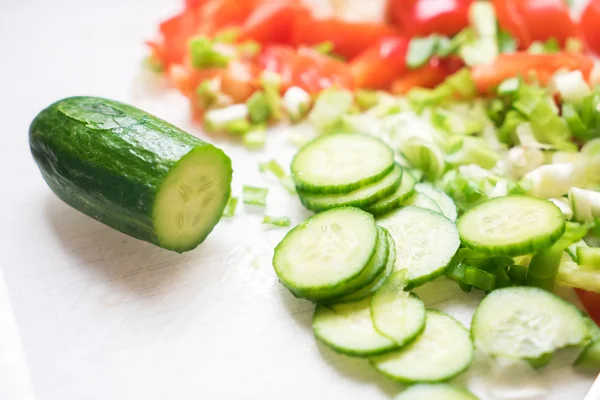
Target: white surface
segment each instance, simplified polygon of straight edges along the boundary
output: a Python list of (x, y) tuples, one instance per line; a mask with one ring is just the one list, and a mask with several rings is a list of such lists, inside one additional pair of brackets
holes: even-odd
[[(62, 204), (47, 188), (30, 156), (27, 141), (27, 125), (39, 110), (60, 98), (80, 94), (104, 96), (133, 103), (194, 132), (199, 131), (188, 124), (186, 102), (175, 93), (148, 96), (131, 90), (144, 51), (143, 40), (153, 33), (156, 22), (177, 8), (177, 0), (114, 0), (94, 1), (72, 0), (7, 0), (0, 2), (0, 114), (2, 118), (2, 144), (0, 152), (2, 227), (0, 231), (1, 263), (37, 400), (204, 399), (387, 399), (400, 390), (400, 386), (378, 375), (366, 362), (340, 356), (315, 343), (310, 327), (312, 304), (295, 299), (279, 285), (270, 265), (271, 251), (285, 231), (261, 227), (262, 211), (240, 207), (247, 215), (220, 223), (208, 240), (195, 251), (182, 255), (167, 252), (120, 234)], [(284, 145), (284, 133), (275, 131), (267, 153), (250, 154), (234, 145), (220, 143), (234, 160), (236, 193), (242, 183), (272, 186), (267, 212), (272, 215), (292, 215), (296, 224), (307, 215), (297, 200), (258, 174), (256, 162), (274, 157), (287, 162), (292, 151)], [(540, 375), (533, 373), (520, 383), (511, 378), (511, 385), (546, 400), (582, 399), (593, 380), (554, 363)], [(428, 292), (422, 294), (428, 305), (449, 309), (466, 324), (470, 318), (469, 307), (477, 303), (478, 294), (462, 295), (457, 288), (442, 281), (430, 285)], [(492, 384), (472, 375), (470, 383), (485, 399), (502, 390), (500, 383)], [(0, 399), (19, 400), (28, 397), (2, 392)], [(5, 365), (0, 363), (0, 376), (6, 373)], [(21, 379), (27, 379), (27, 372), (22, 370)]]

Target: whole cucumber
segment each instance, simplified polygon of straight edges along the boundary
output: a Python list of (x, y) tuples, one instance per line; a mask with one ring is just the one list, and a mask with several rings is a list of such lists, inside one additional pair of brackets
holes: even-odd
[(107, 99), (92, 97), (72, 97), (58, 101), (39, 113), (32, 122), (29, 131), (29, 139), (32, 155), (47, 183), (57, 196), (76, 209), (121, 232), (170, 250), (181, 252), (193, 249), (205, 239), (220, 219), (229, 197), (232, 174), (231, 160), (222, 150), (193, 136), (166, 122), (129, 105)]

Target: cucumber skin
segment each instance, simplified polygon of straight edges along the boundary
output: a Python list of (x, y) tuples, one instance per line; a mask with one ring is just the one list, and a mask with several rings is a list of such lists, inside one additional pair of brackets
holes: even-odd
[[(153, 216), (153, 206), (162, 181), (179, 160), (196, 147), (221, 153), (224, 167), (232, 174), (231, 160), (219, 149), (160, 119), (131, 106), (115, 101), (93, 97), (70, 97), (56, 102), (39, 113), (29, 127), (29, 141), (32, 155), (48, 185), (59, 198), (81, 212), (121, 232), (162, 247), (154, 229)], [(181, 252), (197, 247), (187, 248), (169, 249)], [(214, 220), (214, 227), (220, 218), (220, 213)], [(229, 196), (228, 192), (223, 207)]]

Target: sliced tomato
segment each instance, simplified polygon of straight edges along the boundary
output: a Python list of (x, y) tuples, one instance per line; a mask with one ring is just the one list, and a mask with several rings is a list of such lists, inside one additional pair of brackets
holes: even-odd
[(448, 65), (436, 58), (430, 60), (429, 64), (418, 69), (408, 71), (402, 76), (393, 82), (391, 86), (392, 93), (399, 95), (403, 95), (412, 89), (416, 87), (433, 88), (442, 83), (451, 73), (455, 72), (455, 68)]
[(582, 13), (581, 19), (579, 25), (581, 33), (590, 49), (597, 54), (600, 54), (600, 36), (599, 32), (600, 22), (600, 0), (591, 0)]
[(577, 26), (571, 17), (568, 6), (564, 0), (493, 0), (494, 5), (499, 22), (501, 27), (511, 33), (518, 41), (521, 48), (526, 48), (534, 41), (544, 41), (555, 37), (562, 46), (567, 38), (578, 36), (578, 31)]
[(241, 39), (244, 40), (252, 39), (264, 45), (273, 44), (290, 44), (293, 30), (297, 20), (306, 18), (310, 13), (308, 9), (302, 5), (296, 0), (282, 0), (273, 2), (266, 2), (258, 6), (250, 15), (241, 28)]
[(600, 326), (600, 293), (596, 293), (587, 291), (580, 289), (575, 289), (575, 290), (579, 297), (586, 310), (592, 319)]
[(310, 46), (326, 42), (332, 42), (334, 47), (333, 52), (350, 60), (371, 46), (384, 37), (396, 35), (398, 30), (385, 24), (364, 22), (350, 22), (334, 19), (326, 19), (320, 20), (308, 15), (297, 20), (294, 28), (291, 41), (292, 46)]
[(383, 89), (388, 88), (395, 80), (405, 73), (407, 69), (405, 61), (409, 40), (407, 37), (395, 36), (381, 39), (375, 44), (364, 51), (350, 63), (350, 70), (357, 86), (362, 88)]
[(278, 73), (282, 79), (282, 91), (291, 86), (299, 86), (311, 93), (317, 93), (332, 86), (350, 89), (354, 88), (354, 82), (347, 65), (310, 48), (300, 48), (296, 50), (288, 46), (269, 46), (258, 56), (257, 65), (262, 70)]
[(501, 82), (508, 78), (525, 74), (524, 78), (529, 78), (529, 73), (534, 73), (538, 81), (542, 84), (547, 84), (553, 74), (562, 69), (569, 70), (580, 70), (587, 80), (593, 67), (593, 61), (587, 56), (575, 53), (532, 54), (524, 52), (518, 52), (510, 54), (503, 54), (496, 58), (493, 63), (476, 65), (472, 69), (472, 76), (476, 84), (479, 91), (483, 93), (491, 90), (498, 86)]
[(254, 8), (259, 4), (260, 0), (203, 0), (187, 3), (189, 7), (177, 15), (161, 23), (159, 28), (160, 36), (158, 40), (153, 40), (148, 43), (156, 57), (167, 67), (173, 64), (182, 63), (187, 49), (188, 38), (198, 34), (213, 35), (223, 29), (234, 26), (240, 26), (248, 17)]
[(453, 35), (459, 32), (469, 24), (468, 17), (469, 6), (473, 0), (389, 0), (388, 7), (389, 16), (392, 22), (401, 28), (402, 32), (410, 36), (426, 36), (430, 34), (435, 33), (446, 35)]

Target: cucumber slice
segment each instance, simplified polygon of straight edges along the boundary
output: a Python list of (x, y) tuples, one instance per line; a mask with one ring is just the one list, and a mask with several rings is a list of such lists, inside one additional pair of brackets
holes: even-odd
[(588, 340), (590, 334), (584, 318), (576, 307), (551, 293), (535, 287), (509, 287), (495, 290), (486, 296), (478, 306), (473, 317), (471, 331), (475, 346), (482, 351), (493, 356), (502, 356), (510, 358), (529, 359), (538, 359), (566, 346), (583, 344)]
[(594, 321), (589, 318), (585, 318), (587, 325), (592, 337), (588, 345), (583, 349), (574, 363), (574, 366), (578, 369), (586, 372), (590, 372), (596, 374), (600, 371), (600, 328), (596, 325)]
[(331, 306), (317, 305), (313, 318), (313, 328), (316, 338), (335, 351), (347, 355), (361, 357), (367, 357), (391, 351), (397, 347), (395, 342), (377, 332), (372, 324), (370, 308), (371, 296), (357, 302), (336, 304)]
[(455, 204), (451, 197), (450, 197), (444, 192), (434, 187), (428, 183), (419, 183), (415, 186), (415, 190), (428, 196), (436, 202), (443, 215), (452, 221), (456, 221), (457, 217), (457, 209)]
[(404, 204), (404, 206), (413, 206), (422, 208), (427, 209), (432, 211), (443, 215), (441, 210), (436, 201), (427, 195), (420, 192), (415, 192)]
[(460, 245), (459, 235), (455, 224), (440, 214), (432, 211), (416, 207), (407, 207), (395, 211), (377, 220), (378, 224), (388, 229), (394, 240), (396, 247), (396, 259), (395, 270), (407, 269), (408, 288), (415, 287), (442, 275)]
[(576, 252), (577, 260), (578, 264), (586, 267), (600, 269), (600, 248), (585, 247), (581, 246), (576, 248)]
[(452, 317), (442, 312), (434, 310), (428, 310), (426, 314), (426, 326), (422, 334), (413, 342), (404, 349), (371, 359), (371, 363), (376, 369), (392, 379), (408, 384), (419, 382), (435, 383), (449, 380), (466, 370), (471, 365), (473, 354), (473, 346), (469, 337), (469, 332), (462, 324)]
[(401, 270), (393, 273), (384, 284), (373, 296), (371, 302), (371, 314), (374, 327), (378, 332), (394, 341), (400, 347), (401, 347), (412, 341), (422, 332), (425, 327), (425, 319), (426, 311), (423, 302), (415, 295), (403, 290), (407, 284), (406, 277), (406, 270)]
[(383, 228), (379, 227), (377, 249), (375, 253), (361, 273), (354, 278), (334, 288), (329, 288), (317, 290), (313, 290), (301, 292), (301, 296), (316, 302), (330, 302), (349, 295), (365, 287), (374, 281), (385, 269), (389, 253), (389, 244), (387, 238), (387, 231)]
[(395, 192), (391, 195), (364, 209), (377, 217), (390, 212), (400, 207), (402, 203), (412, 196), (414, 192), (414, 188), (417, 181), (410, 173), (405, 172), (402, 176), (401, 183)]
[(457, 223), (462, 242), (468, 247), (485, 254), (516, 256), (531, 253), (551, 246), (564, 233), (566, 226), (562, 213), (558, 207), (550, 202), (545, 200), (521, 196), (505, 196), (491, 199), (480, 204), (469, 210), (459, 218)]
[(385, 228), (380, 228), (386, 232), (386, 236), (388, 240), (388, 256), (385, 268), (371, 283), (351, 294), (340, 299), (339, 302), (352, 302), (360, 300), (370, 295), (379, 289), (393, 272), (395, 264), (396, 254), (394, 241), (390, 234)]
[(299, 297), (312, 298), (311, 293), (320, 293), (337, 290), (343, 285), (351, 282), (362, 274), (377, 250), (379, 231), (372, 215), (356, 208), (344, 207), (317, 214), (291, 230), (275, 248), (273, 263), (274, 269), (280, 280), (292, 293)]
[(308, 192), (322, 194), (347, 193), (368, 184), (378, 181), (388, 174), (394, 167), (394, 157), (392, 149), (380, 140), (368, 135), (342, 133), (344, 134), (333, 134), (320, 137), (303, 146), (293, 159), (291, 166), (292, 177), (298, 189)]
[(342, 194), (315, 194), (299, 191), (298, 193), (301, 201), (304, 206), (311, 211), (318, 212), (342, 206), (349, 206), (362, 208), (367, 207), (388, 196), (395, 192), (401, 183), (402, 169), (400, 166), (396, 165), (392, 171), (381, 180), (348, 193)]
[(464, 389), (448, 384), (420, 384), (409, 387), (394, 398), (394, 400), (478, 400), (476, 396)]

